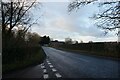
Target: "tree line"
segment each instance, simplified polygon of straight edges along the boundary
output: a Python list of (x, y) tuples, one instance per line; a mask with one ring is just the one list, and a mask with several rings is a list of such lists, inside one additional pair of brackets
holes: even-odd
[(34, 17), (30, 14), (33, 14), (30, 12), (31, 8), (36, 7), (36, 5), (39, 3), (36, 3), (36, 0), (29, 1), (25, 0), (9, 0), (6, 2), (2, 1), (1, 3), (0, 10), (2, 14), (0, 16), (0, 21), (2, 24), (1, 23), (0, 27), (2, 27), (2, 55), (3, 69), (3, 73), (7, 71), (12, 70), (23, 67), (27, 66), (31, 64), (40, 63), (45, 57), (44, 51), (42, 49), (39, 43), (41, 38), (42, 37), (38, 34), (34, 32), (31, 32), (30, 29), (35, 23), (36, 25), (36, 20), (33, 20), (32, 17)]

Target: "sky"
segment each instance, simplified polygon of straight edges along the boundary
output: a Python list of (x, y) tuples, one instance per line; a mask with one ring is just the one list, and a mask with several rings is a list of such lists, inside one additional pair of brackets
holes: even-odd
[(39, 10), (37, 9), (32, 10), (35, 18), (41, 18), (37, 21), (38, 23), (38, 25), (34, 25), (32, 28), (32, 32), (36, 32), (40, 35), (42, 36), (46, 35), (49, 36), (55, 40), (64, 41), (66, 37), (67, 38), (72, 38), (73, 41), (76, 40), (79, 42), (82, 40), (84, 42), (90, 42), (88, 41), (98, 42), (117, 41), (117, 35), (116, 37), (115, 32), (111, 32), (105, 36), (104, 33), (104, 31), (100, 29), (95, 26), (95, 20), (89, 17), (92, 17), (94, 13), (100, 12), (97, 4), (90, 4), (86, 6), (80, 8), (80, 9), (72, 11), (71, 13), (68, 12), (68, 8), (69, 2), (68, 0), (67, 1), (61, 2), (51, 1), (53, 2), (41, 2), (41, 4), (39, 4), (40, 8)]

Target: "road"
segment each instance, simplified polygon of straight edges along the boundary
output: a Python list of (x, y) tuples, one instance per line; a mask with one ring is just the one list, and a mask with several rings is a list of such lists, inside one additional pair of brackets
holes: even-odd
[(43, 47), (44, 50), (47, 56), (47, 59), (42, 64), (29, 68), (26, 69), (21, 71), (10, 73), (12, 74), (7, 74), (3, 77), (8, 78), (14, 78), (12, 77), (21, 78), (52, 78), (118, 78), (120, 76), (119, 73), (119, 68), (120, 61), (109, 59), (102, 58), (93, 56), (89, 56), (81, 54), (78, 54), (70, 52), (63, 51), (59, 50), (49, 47)]

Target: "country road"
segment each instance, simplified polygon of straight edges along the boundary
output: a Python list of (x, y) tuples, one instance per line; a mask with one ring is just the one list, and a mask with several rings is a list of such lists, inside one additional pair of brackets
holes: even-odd
[(44, 50), (47, 56), (47, 59), (42, 64), (32, 67), (19, 71), (4, 75), (3, 78), (46, 78), (44, 79), (49, 78), (119, 78), (120, 74), (118, 73), (120, 72), (118, 68), (120, 63), (120, 61), (102, 58), (93, 56), (89, 56), (85, 55), (72, 53), (55, 49), (50, 47), (43, 47)]

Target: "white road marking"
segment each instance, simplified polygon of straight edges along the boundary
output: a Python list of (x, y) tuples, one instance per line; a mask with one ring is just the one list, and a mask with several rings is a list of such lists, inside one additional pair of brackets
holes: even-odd
[(53, 72), (57, 71), (54, 67), (52, 70)]
[(40, 65), (43, 66), (45, 64), (43, 63)]
[(54, 66), (52, 65), (48, 65), (52, 68)]
[(57, 78), (63, 77), (58, 73), (55, 74)]
[(45, 69), (43, 69), (43, 73), (46, 73), (48, 71)]
[(45, 68), (45, 66), (41, 66), (41, 68)]
[(51, 63), (47, 63), (50, 65), (51, 65)]
[(44, 74), (43, 77), (45, 79), (49, 78), (49, 75), (48, 74)]

